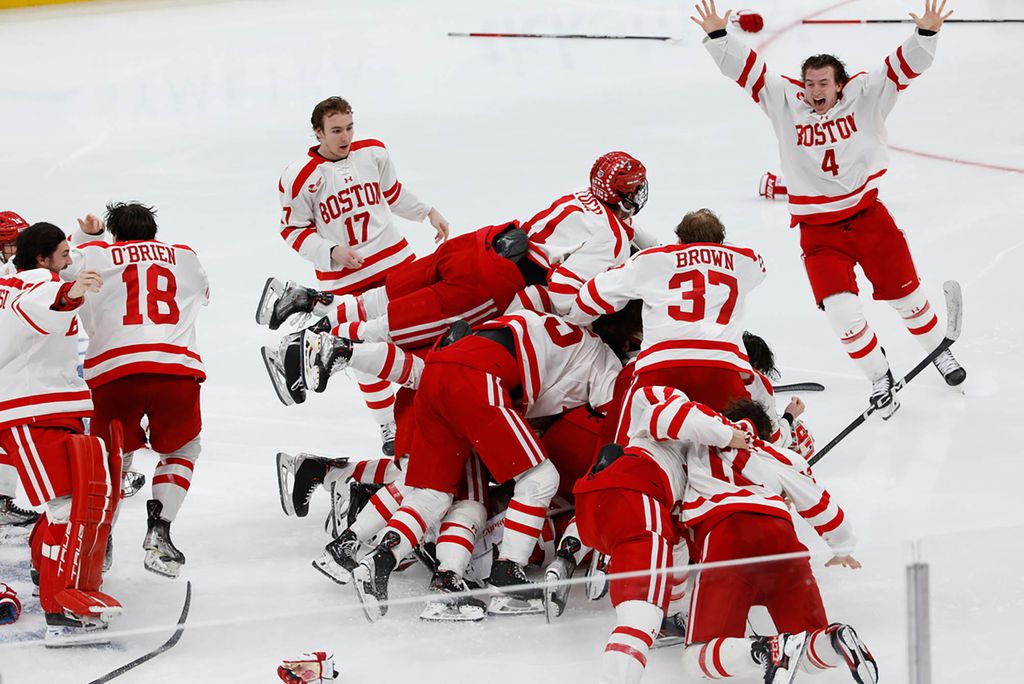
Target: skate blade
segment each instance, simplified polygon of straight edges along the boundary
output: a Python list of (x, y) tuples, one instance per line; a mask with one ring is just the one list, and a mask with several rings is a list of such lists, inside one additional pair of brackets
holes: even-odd
[(427, 604), (419, 616), (420, 620), (432, 622), (478, 622), (485, 619), (486, 613), (483, 605), (473, 605), (448, 603), (440, 601), (435, 601)]
[(488, 606), (487, 615), (506, 616), (529, 615), (539, 615), (545, 612), (542, 598), (524, 600), (510, 596), (504, 595), (492, 597)]
[(293, 517), (297, 517), (291, 494), (292, 488), (294, 484), (293, 480), (296, 457), (283, 452), (278, 452), (276, 458), (280, 500), (283, 511), (288, 516)]
[(371, 592), (367, 591), (367, 586), (370, 582), (370, 573), (364, 566), (360, 566), (352, 573), (353, 584), (365, 616), (370, 623), (374, 623), (380, 620), (386, 612), (386, 609)]
[(305, 330), (302, 335), (301, 341), (302, 347), (302, 358), (301, 369), (303, 384), (306, 388), (318, 393), (323, 392), (326, 387), (320, 385), (321, 373), (317, 364), (322, 346), (320, 335), (309, 330)]
[(50, 649), (96, 646), (110, 645), (110, 639), (106, 632), (106, 624), (89, 627), (48, 626), (44, 635), (44, 647)]
[(684, 643), (685, 641), (685, 636), (667, 636), (665, 637), (656, 637), (653, 642), (651, 649), (656, 649), (668, 647)]
[(803, 632), (795, 635), (790, 638), (797, 640), (797, 644), (793, 648), (789, 656), (788, 668), (777, 670), (771, 684), (791, 684), (795, 679), (808, 644), (807, 638), (809, 633)]
[(286, 406), (294, 405), (295, 401), (288, 390), (282, 373), (278, 370), (276, 362), (276, 351), (264, 345), (260, 350), (263, 361), (276, 394), (280, 402)]
[(258, 303), (255, 317), (258, 324), (261, 325), (269, 326), (272, 316), (274, 306), (280, 294), (283, 289), (283, 285), (280, 280), (270, 277), (266, 281)]
[(148, 570), (156, 574), (172, 579), (176, 579), (179, 575), (181, 564), (162, 558), (157, 551), (151, 550), (147, 550), (144, 562), (144, 567)]
[[(545, 586), (543, 599), (546, 622), (550, 624), (560, 617), (564, 612), (567, 601), (568, 591), (565, 591), (563, 596), (559, 596), (559, 590), (563, 587), (553, 586)], [(554, 582), (560, 579), (557, 575), (551, 574), (545, 574), (545, 582)]]
[(350, 583), (353, 578), (352, 573), (347, 570), (335, 562), (328, 552), (322, 557), (311, 562), (311, 566), (338, 584), (344, 585)]

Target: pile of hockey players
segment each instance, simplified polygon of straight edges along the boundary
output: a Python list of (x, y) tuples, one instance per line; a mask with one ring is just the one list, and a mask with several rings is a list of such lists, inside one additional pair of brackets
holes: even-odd
[[(45, 646), (57, 647), (108, 643), (107, 626), (123, 612), (119, 601), (103, 591), (104, 574), (114, 561), (112, 533), (122, 499), (139, 491), (146, 477), (130, 469), (134, 452), (147, 446), (159, 456), (147, 505), (144, 568), (165, 577), (176, 578), (186, 558), (170, 539), (170, 527), (184, 500), (200, 450), (199, 388), (206, 375), (197, 347), (194, 325), (199, 309), (208, 302), (208, 281), (199, 260), (189, 246), (159, 242), (154, 209), (138, 203), (111, 203), (105, 221), (89, 214), (72, 235), (48, 222), (30, 224), (15, 212), (0, 212), (0, 244), (4, 261), (0, 275), (0, 508), (0, 541), (28, 545), (34, 592), (45, 615)], [(21, 604), (12, 586), (0, 581), (0, 625), (18, 620)], [(42, 514), (14, 505), (19, 476), (26, 497)]]

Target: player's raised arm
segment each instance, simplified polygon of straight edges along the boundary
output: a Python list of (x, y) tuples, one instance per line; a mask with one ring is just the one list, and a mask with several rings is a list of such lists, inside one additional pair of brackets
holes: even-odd
[(695, 5), (698, 16), (691, 16), (692, 20), (705, 31), (707, 35), (703, 43), (723, 74), (733, 80), (748, 93), (755, 102), (766, 110), (773, 91), (782, 87), (782, 82), (777, 79), (770, 79), (766, 64), (755, 51), (729, 35), (727, 29), (731, 10), (727, 10), (723, 16), (718, 15), (714, 0), (702, 0), (701, 5)]

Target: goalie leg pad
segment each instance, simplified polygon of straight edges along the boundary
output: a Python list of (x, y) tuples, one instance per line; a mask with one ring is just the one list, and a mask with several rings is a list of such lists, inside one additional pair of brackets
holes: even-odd
[[(102, 441), (97, 438), (72, 434), (66, 441), (72, 476), (72, 492), (67, 537), (61, 550), (58, 580), (61, 589), (74, 588), (90, 591), (99, 591), (103, 558), (115, 508), (121, 489), (114, 484), (120, 478), (120, 454), (110, 460)], [(116, 470), (112, 472), (111, 465), (116, 465)]]

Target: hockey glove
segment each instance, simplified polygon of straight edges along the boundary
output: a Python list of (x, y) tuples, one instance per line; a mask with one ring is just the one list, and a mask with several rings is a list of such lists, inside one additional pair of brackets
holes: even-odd
[(754, 33), (760, 32), (764, 26), (764, 21), (762, 15), (752, 10), (738, 10), (732, 19), (740, 26), (743, 31)]
[(791, 440), (788, 448), (798, 453), (806, 460), (809, 460), (815, 452), (814, 440), (812, 434), (803, 422), (798, 418), (794, 420), (791, 433)]
[(21, 610), (21, 604), (14, 589), (5, 584), (0, 581), (0, 625), (12, 624), (18, 620)]
[(282, 681), (291, 684), (297, 684), (320, 683), (337, 677), (337, 673), (334, 668), (333, 656), (319, 650), (318, 652), (304, 653), (296, 659), (283, 661), (282, 665), (277, 668), (278, 675)]
[(782, 199), (789, 193), (783, 183), (782, 178), (769, 171), (762, 176), (760, 181), (758, 195), (769, 200)]

